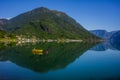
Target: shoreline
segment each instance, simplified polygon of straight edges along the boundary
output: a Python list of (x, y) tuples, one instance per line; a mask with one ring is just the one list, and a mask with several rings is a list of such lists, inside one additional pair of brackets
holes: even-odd
[(58, 42), (58, 43), (62, 42), (60, 43), (65, 42), (67, 43), (72, 42), (102, 42), (105, 41), (100, 39), (98, 40), (91, 39), (89, 40), (82, 39), (84, 40), (80, 39), (31, 39), (23, 38), (21, 39), (0, 39), (0, 42), (14, 42), (21, 43), (25, 43), (34, 42), (32, 43), (41, 42)]

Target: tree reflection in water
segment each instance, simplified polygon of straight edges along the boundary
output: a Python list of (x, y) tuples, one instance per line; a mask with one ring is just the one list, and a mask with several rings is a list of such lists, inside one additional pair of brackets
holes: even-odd
[[(96, 44), (94, 43), (42, 43), (36, 44), (34, 45), (29, 43), (29, 44), (20, 45), (14, 46), (9, 46), (5, 48), (1, 48), (0, 55), (0, 59), (1, 61), (6, 60), (6, 61), (8, 60), (22, 67), (24, 67), (32, 70), (38, 72), (47, 72), (51, 70), (57, 70), (63, 68), (64, 68), (68, 65), (74, 61), (90, 48)], [(33, 50), (35, 48), (44, 50), (42, 51), (43, 55), (42, 56), (40, 55), (34, 55), (31, 50)]]

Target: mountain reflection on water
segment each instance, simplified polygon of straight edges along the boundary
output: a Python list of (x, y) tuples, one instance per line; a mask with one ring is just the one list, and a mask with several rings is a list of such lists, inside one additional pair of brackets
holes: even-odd
[(101, 43), (100, 43), (92, 48), (91, 49), (91, 50), (100, 51), (104, 51), (108, 49), (115, 50), (120, 50), (120, 42), (114, 42), (110, 41), (106, 41)]
[[(11, 62), (16, 64), (22, 67), (24, 67), (37, 72), (47, 72), (51, 70), (57, 70), (63, 68), (64, 68), (68, 65), (74, 61), (79, 57), (85, 52), (93, 46), (96, 44), (94, 43), (88, 43), (90, 44), (86, 43), (40, 43), (36, 44), (28, 43), (21, 45), (19, 45), (15, 46), (15, 43), (11, 43), (7, 45), (6, 45), (3, 43), (0, 44), (1, 45), (0, 50), (0, 61), (11, 61)], [(38, 49), (42, 49), (43, 51), (43, 55), (36, 55), (32, 53), (32, 51), (34, 48)], [(48, 53), (50, 54), (46, 54), (46, 51), (50, 52)]]

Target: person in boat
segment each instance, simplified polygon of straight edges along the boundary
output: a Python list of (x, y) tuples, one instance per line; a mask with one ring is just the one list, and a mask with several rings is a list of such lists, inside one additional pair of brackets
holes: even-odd
[(45, 53), (48, 55), (48, 51), (47, 49)]

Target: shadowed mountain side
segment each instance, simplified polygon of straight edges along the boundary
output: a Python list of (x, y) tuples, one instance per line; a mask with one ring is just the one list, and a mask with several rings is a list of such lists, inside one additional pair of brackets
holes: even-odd
[(92, 48), (91, 49), (91, 50), (100, 51), (104, 51), (108, 49), (115, 50), (120, 50), (120, 44), (116, 42), (108, 41), (106, 41), (97, 45)]
[[(86, 51), (94, 45), (95, 44), (87, 44), (86, 46), (86, 43), (61, 43), (63, 44), (57, 43), (39, 43), (41, 44), (34, 45), (30, 44), (32, 45), (27, 45), (19, 46), (9, 47), (6, 49), (1, 51), (0, 54), (0, 60), (4, 59), (4, 58), (18, 65), (32, 70), (38, 72), (47, 72), (51, 70), (56, 70), (64, 68), (68, 65), (74, 61), (79, 57)], [(33, 48), (42, 49), (43, 49), (43, 55), (39, 56), (41, 55), (34, 54), (31, 52)], [(45, 54), (47, 49), (48, 53), (49, 54)]]

